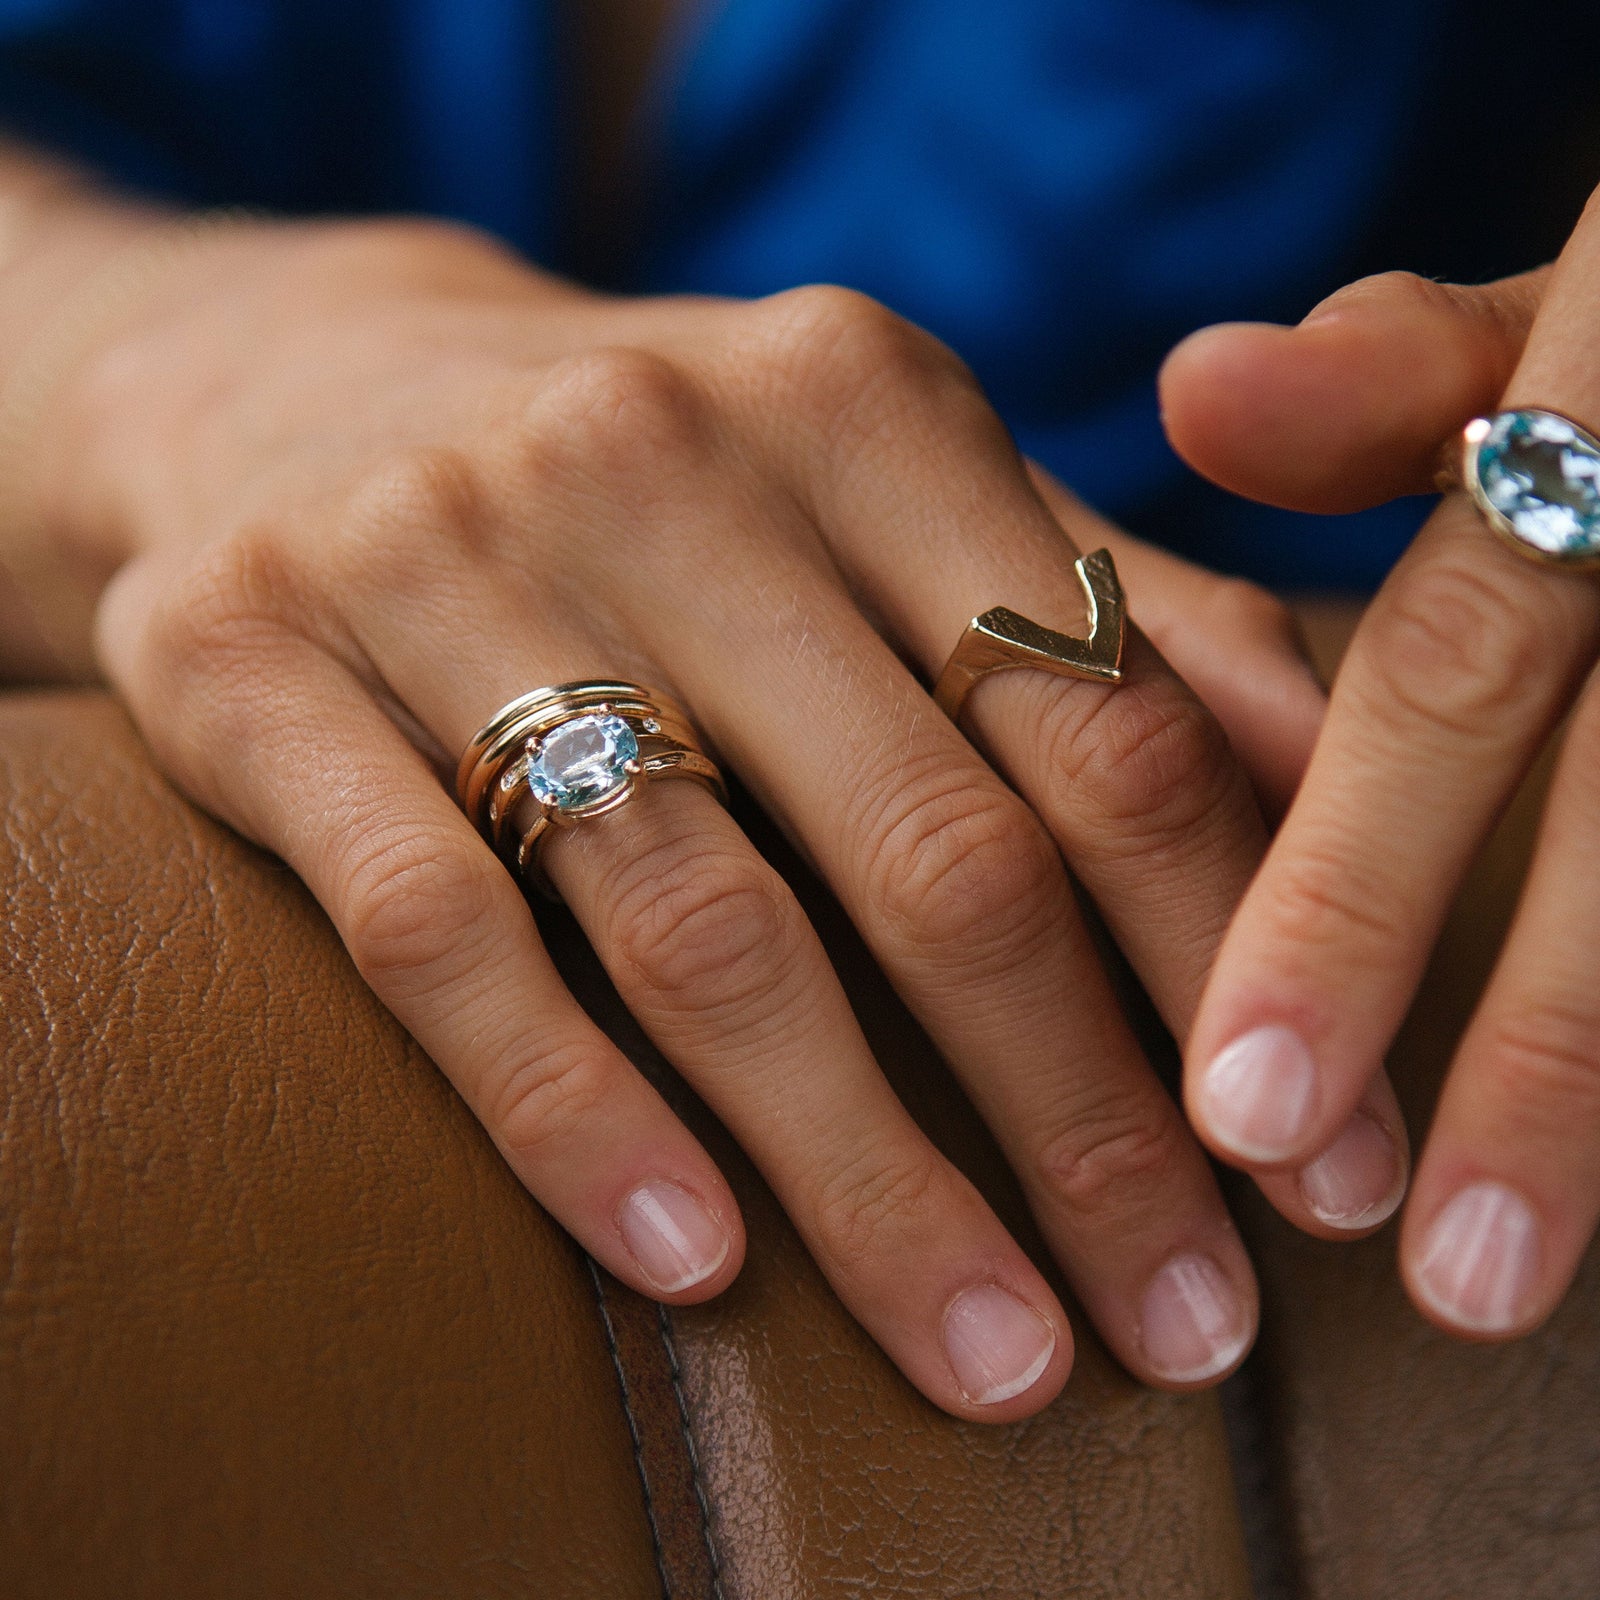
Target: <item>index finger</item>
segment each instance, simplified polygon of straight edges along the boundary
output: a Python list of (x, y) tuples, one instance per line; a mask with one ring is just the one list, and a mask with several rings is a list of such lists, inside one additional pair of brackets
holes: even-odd
[[(1355, 1107), (1404, 1014), (1458, 883), (1500, 809), (1567, 705), (1600, 635), (1600, 591), (1589, 578), (1536, 565), (1494, 538), (1465, 494), (1443, 502), (1375, 599), (1350, 647), (1306, 781), (1220, 952), (1190, 1042), (1186, 1091), (1192, 1120), (1214, 1151), (1239, 1164), (1269, 1170), (1302, 1161), (1331, 1140)], [(1553, 275), (1545, 305), (1504, 403), (1535, 404), (1593, 417), (1600, 406), (1600, 358), (1592, 311), (1600, 286), (1600, 210), (1592, 204)]]

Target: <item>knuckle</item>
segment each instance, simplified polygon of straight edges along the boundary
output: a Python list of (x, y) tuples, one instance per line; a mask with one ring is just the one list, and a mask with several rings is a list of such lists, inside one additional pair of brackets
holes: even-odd
[(1269, 591), (1247, 580), (1238, 578), (1223, 578), (1216, 581), (1211, 600), (1214, 619), (1227, 631), (1219, 631), (1218, 637), (1244, 636), (1298, 646), (1300, 638), (1299, 625), (1290, 606)]
[(302, 595), (302, 578), (292, 554), (273, 528), (250, 528), (216, 541), (163, 593), (150, 615), (140, 643), (142, 667), (169, 712), (168, 725), (203, 730), (208, 744), (246, 742), (258, 736), (263, 704), (263, 657), (296, 631), (295, 618), (315, 609)]
[(762, 303), (771, 358), (790, 389), (830, 410), (856, 408), (875, 397), (943, 377), (971, 383), (969, 371), (942, 342), (865, 294), (832, 285), (812, 285), (784, 292)]
[(1052, 772), (1062, 775), (1061, 791), (1071, 810), (1081, 805), (1104, 822), (1115, 824), (1109, 835), (1128, 849), (1144, 849), (1152, 836), (1182, 836), (1219, 809), (1234, 791), (1237, 777), (1229, 743), (1219, 722), (1200, 702), (1169, 684), (1144, 684), (1102, 695), (1087, 716), (1082, 715), (1080, 697), (1055, 695), (1042, 736)]
[(1436, 562), (1395, 587), (1372, 636), (1367, 656), (1385, 697), (1411, 721), (1440, 728), (1460, 738), (1480, 739), (1509, 721), (1515, 725), (1532, 716), (1545, 677), (1546, 655), (1532, 609), (1525, 613), (1511, 587), (1462, 563)]
[(1167, 1190), (1167, 1181), (1185, 1162), (1186, 1133), (1172, 1110), (1152, 1103), (1152, 1097), (1135, 1091), (1086, 1110), (1076, 1110), (1069, 1123), (1045, 1142), (1035, 1159), (1035, 1172), (1044, 1192), (1073, 1218), (1092, 1223), (1106, 1215), (1142, 1209)]
[(620, 482), (640, 488), (666, 477), (673, 478), (710, 452), (711, 429), (701, 393), (687, 372), (663, 357), (643, 349), (609, 346), (569, 357), (552, 367), (533, 412), (530, 464), (538, 476), (550, 473), (608, 486)]
[(1345, 961), (1364, 952), (1373, 964), (1391, 964), (1397, 951), (1409, 948), (1411, 931), (1394, 893), (1359, 866), (1354, 849), (1339, 850), (1335, 846), (1303, 847), (1276, 870), (1266, 907), (1270, 936), (1276, 948), (1303, 951), (1314, 958), (1319, 953), (1337, 949)]
[(1452, 287), (1405, 270), (1389, 270), (1359, 279), (1332, 297), (1333, 302), (1380, 302), (1400, 312), (1425, 314), (1454, 309), (1457, 303)]
[(1055, 908), (1063, 870), (1055, 846), (1023, 803), (997, 787), (991, 791), (945, 781), (904, 788), (900, 805), (874, 840), (866, 874), (871, 896), (886, 920), (919, 946), (931, 951), (957, 949), (975, 957), (999, 944), (1008, 950), (1037, 935)]
[(207, 546), (178, 581), (168, 588), (152, 621), (152, 641), (168, 664), (181, 667), (210, 664), (266, 630), (275, 629), (301, 581), (285, 545), (274, 528), (248, 527)]
[(1318, 309), (1352, 309), (1388, 321), (1437, 325), (1441, 321), (1481, 315), (1486, 311), (1493, 316), (1493, 306), (1481, 287), (1443, 282), (1403, 270), (1390, 270), (1367, 276), (1337, 290)]
[(533, 1161), (557, 1148), (604, 1112), (614, 1086), (613, 1070), (593, 1050), (577, 1043), (513, 1067), (484, 1096), (486, 1126), (513, 1158)]
[(612, 914), (612, 945), (640, 985), (663, 996), (683, 996), (703, 1011), (711, 1003), (720, 1014), (746, 1011), (790, 969), (800, 941), (800, 909), (780, 880), (761, 862), (732, 853), (692, 853), (676, 854), (670, 862), (646, 862), (616, 894)]
[(336, 557), (344, 583), (377, 580), (387, 591), (404, 579), (419, 585), (430, 585), (442, 558), (452, 559), (463, 546), (472, 547), (492, 521), (483, 515), (481, 486), (475, 465), (465, 452), (452, 446), (412, 446), (387, 456), (364, 472), (349, 496), (341, 523)]
[(876, 1155), (865, 1157), (831, 1176), (816, 1196), (813, 1213), (821, 1247), (833, 1265), (847, 1274), (859, 1276), (899, 1240), (925, 1232), (929, 1226), (935, 1194), (940, 1185), (940, 1174), (933, 1157), (887, 1162)]
[(1600, 1118), (1600, 1022), (1583, 1008), (1549, 998), (1496, 1020), (1491, 1026), (1486, 1041), (1488, 1061), (1507, 1102), (1518, 1107), (1520, 1115), (1552, 1126), (1592, 1128)]
[(495, 859), (474, 840), (432, 834), (403, 826), (362, 829), (357, 847), (342, 865), (342, 933), (357, 969), (387, 997), (420, 998), (447, 986), (476, 963), (495, 920), (495, 909), (508, 881)]
[(901, 358), (914, 347), (916, 329), (886, 306), (864, 293), (832, 284), (815, 284), (784, 291), (761, 303), (770, 321), (771, 335), (778, 349), (801, 359), (839, 360), (856, 356)]

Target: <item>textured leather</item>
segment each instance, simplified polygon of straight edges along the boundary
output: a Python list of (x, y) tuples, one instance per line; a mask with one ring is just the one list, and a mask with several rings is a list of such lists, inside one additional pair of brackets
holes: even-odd
[(481, 1596), (640, 1600), (660, 1595), (632, 1450), (586, 1267), (493, 1157), (472, 1117), (360, 982), (298, 880), (186, 806), (151, 769), (120, 713), (96, 696), (0, 699), (0, 884), (6, 927), (0, 1007), (0, 1591), (9, 1599)]
[[(195, 812), (156, 775), (122, 715), (96, 695), (0, 698), (0, 888), (7, 917), (0, 1014), (0, 1585), (7, 1600), (318, 1596), (779, 1600), (846, 1596), (1242, 1600), (1248, 1586), (1223, 1432), (1215, 1399), (1161, 1396), (1129, 1382), (1086, 1336), (1068, 1393), (1041, 1417), (1006, 1429), (964, 1425), (937, 1412), (894, 1372), (837, 1305), (760, 1182), (692, 1102), (683, 1105), (730, 1171), (751, 1228), (749, 1261), (736, 1287), (713, 1305), (667, 1316), (591, 1269), (506, 1172), (487, 1139), (422, 1055), (363, 987), (317, 909), (290, 873)], [(1015, 1189), (961, 1097), (824, 898), (810, 897), (885, 1066), (937, 1137), (1023, 1227)], [(579, 994), (654, 1076), (663, 1071), (558, 913), (550, 930)]]
[[(1600, 1251), (1592, 1249), (1575, 1288), (1550, 1323), (1530, 1338), (1499, 1346), (1469, 1345), (1435, 1332), (1410, 1305), (1397, 1282), (1395, 1224), (1359, 1245), (1320, 1243), (1289, 1228), (1240, 1183), (1231, 1195), (1263, 1281), (1263, 1330), (1250, 1374), (1252, 1468), (1272, 1522), (1257, 1550), (1263, 1600), (1593, 1600), (1600, 1592)], [(1445, 1070), (1500, 945), (1524, 874), (1550, 763), (1547, 759), (1506, 816), (1461, 896), (1389, 1062), (1418, 1150)], [(1330, 673), (1354, 621), (1348, 610), (1310, 613), (1307, 635)]]

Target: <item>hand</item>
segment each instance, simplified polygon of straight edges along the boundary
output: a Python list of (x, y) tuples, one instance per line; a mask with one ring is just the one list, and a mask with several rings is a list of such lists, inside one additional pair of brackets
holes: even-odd
[[(679, 1303), (713, 1296), (737, 1273), (744, 1247), (734, 1198), (706, 1153), (560, 985), (517, 886), (467, 824), (436, 776), (492, 712), (531, 687), (597, 675), (655, 684), (686, 706), (723, 760), (809, 855), (949, 1060), (1018, 1171), (1051, 1246), (1113, 1350), (1139, 1375), (1179, 1387), (1214, 1380), (1243, 1356), (1256, 1321), (1253, 1278), (1202, 1153), (1135, 1045), (1079, 920), (1064, 852), (1176, 1031), (1185, 1034), (1216, 944), (1266, 845), (1255, 797), (1216, 720), (1142, 636), (1131, 637), (1116, 690), (1019, 671), (985, 681), (971, 698), (970, 732), (994, 765), (936, 711), (914, 672), (936, 673), (970, 615), (1007, 600), (1062, 628), (1081, 619), (1072, 549), (967, 372), (944, 348), (857, 295), (813, 288), (759, 303), (606, 300), (553, 281), (457, 229), (399, 223), (245, 228), (169, 281), (53, 405), (39, 461), (49, 515), (124, 557), (98, 611), (100, 658), (162, 761), (196, 800), (293, 865), (328, 911), (363, 975), (457, 1086), (526, 1186), (599, 1262), (642, 1291)], [(958, 1415), (1005, 1421), (1038, 1409), (1066, 1379), (1072, 1336), (1046, 1280), (888, 1090), (798, 902), (707, 793), (664, 781), (607, 818), (554, 837), (542, 861), (643, 1025), (755, 1159), (844, 1301), (917, 1386)], [(1266, 793), (1282, 802), (1313, 737), (1323, 702), (1270, 601), (1123, 544), (1136, 614), (1160, 615), (1174, 656), (1203, 660), (1177, 612), (1193, 605), (1254, 685), (1223, 703)], [(1049, 487), (1066, 519), (1099, 542), (1100, 525)]]
[[(1373, 602), (1349, 649), (1304, 787), (1223, 945), (1189, 1043), (1186, 1091), (1192, 1122), (1216, 1153), (1257, 1174), (1268, 1195), (1293, 1214), (1285, 1167), (1302, 1165), (1350, 1123), (1402, 1018), (1462, 876), (1499, 813), (1562, 718), (1570, 718), (1525, 895), (1489, 986), (1456, 1053), (1409, 1200), (1400, 1245), (1402, 1270), (1415, 1303), (1445, 1329), (1489, 1339), (1521, 1334), (1540, 1324), (1562, 1297), (1600, 1213), (1600, 690), (1600, 581), (1525, 560), (1495, 538), (1464, 494), (1447, 495)], [(1394, 273), (1346, 288), (1294, 330), (1244, 325), (1201, 332), (1172, 355), (1162, 384), (1170, 434), (1190, 462), (1232, 490), (1291, 507), (1332, 512), (1430, 488), (1445, 444), (1474, 416), (1529, 404), (1600, 422), (1600, 203), (1592, 202), (1556, 266), (1480, 289), (1453, 288)], [(1386, 1159), (1378, 1134), (1362, 1134), (1373, 1164)]]

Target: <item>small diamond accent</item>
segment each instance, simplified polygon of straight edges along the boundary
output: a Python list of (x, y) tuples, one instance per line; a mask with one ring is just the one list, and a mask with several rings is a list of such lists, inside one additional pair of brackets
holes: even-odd
[(1600, 444), (1567, 419), (1545, 411), (1521, 410), (1500, 413), (1485, 424), (1475, 424), (1469, 435), (1475, 442), (1473, 461), (1479, 492), (1517, 540), (1544, 554), (1567, 560), (1600, 558)]
[(595, 805), (619, 791), (630, 781), (629, 765), (638, 760), (638, 744), (633, 730), (624, 719), (608, 712), (575, 716), (529, 745), (528, 781), (531, 791), (541, 802), (565, 813)]

